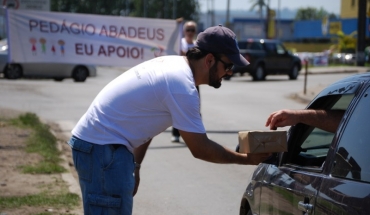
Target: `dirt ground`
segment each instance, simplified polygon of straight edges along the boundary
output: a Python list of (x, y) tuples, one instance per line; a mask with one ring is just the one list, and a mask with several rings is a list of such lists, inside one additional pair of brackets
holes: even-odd
[[(31, 130), (17, 128), (0, 121), (0, 196), (22, 196), (44, 192), (52, 193), (62, 189), (68, 189), (68, 184), (62, 180), (62, 174), (22, 174), (19, 166), (39, 163), (38, 162), (43, 158), (37, 154), (33, 154), (25, 152), (26, 141), (31, 133)], [(50, 214), (82, 214), (81, 205), (72, 209), (64, 208), (55, 208), (46, 206), (36, 207), (27, 206), (18, 208), (0, 208), (0, 215), (14, 215), (37, 214), (43, 213)], [(56, 124), (48, 123), (59, 141), (59, 145), (66, 160), (63, 162), (73, 170), (73, 164), (71, 158), (70, 148), (65, 144), (66, 138), (60, 134), (60, 130)], [(21, 113), (13, 110), (5, 109), (0, 109), (0, 119), (16, 118)]]

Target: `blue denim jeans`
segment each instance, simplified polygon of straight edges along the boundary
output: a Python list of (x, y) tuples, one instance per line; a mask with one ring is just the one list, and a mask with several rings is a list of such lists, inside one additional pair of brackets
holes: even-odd
[(135, 184), (134, 173), (134, 155), (123, 145), (116, 147), (116, 145), (99, 145), (84, 141), (73, 136), (68, 143), (71, 146), (74, 164), (78, 174), (83, 199), (84, 215), (132, 215), (133, 199), (133, 192)]

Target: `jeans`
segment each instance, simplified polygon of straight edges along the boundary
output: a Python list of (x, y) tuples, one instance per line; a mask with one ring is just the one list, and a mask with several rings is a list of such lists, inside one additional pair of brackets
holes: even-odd
[(68, 143), (71, 146), (74, 164), (78, 174), (82, 193), (84, 213), (86, 215), (132, 215), (133, 199), (133, 192), (135, 184), (134, 173), (134, 155), (123, 145), (112, 144), (106, 145), (99, 145), (84, 141), (73, 136)]

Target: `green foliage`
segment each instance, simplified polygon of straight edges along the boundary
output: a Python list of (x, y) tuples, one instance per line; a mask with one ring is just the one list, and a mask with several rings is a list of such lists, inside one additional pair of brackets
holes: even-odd
[(357, 31), (355, 31), (348, 35), (344, 34), (344, 32), (340, 31), (337, 34), (338, 38), (337, 49), (337, 51), (341, 52), (345, 52), (354, 53), (356, 49), (357, 41)]
[[(172, 1), (174, 0), (132, 0), (134, 3), (134, 10), (132, 15), (138, 17), (160, 18), (169, 19), (174, 19), (182, 17), (185, 20), (192, 20), (196, 22), (199, 20), (199, 11), (200, 9), (198, 1), (194, 0), (188, 0), (184, 1), (178, 0)], [(174, 13), (173, 9), (176, 8), (175, 13)], [(144, 8), (144, 4), (147, 6)], [(175, 14), (175, 17), (172, 16)]]
[(23, 196), (5, 196), (7, 197), (0, 196), (0, 209), (3, 208), (17, 208), (23, 206), (47, 206), (62, 207), (60, 206), (66, 207), (64, 206), (70, 207), (77, 206), (79, 203), (79, 197), (77, 194), (67, 193), (61, 193), (54, 195), (46, 193), (42, 193), (38, 194)]
[(78, 13), (99, 14), (106, 15), (125, 15), (133, 9), (133, 5), (129, 0), (128, 4), (124, 1), (113, 1), (97, 0), (91, 1), (93, 0), (50, 0), (51, 7), (51, 11), (67, 12)]
[(319, 9), (312, 7), (308, 7), (304, 8), (299, 8), (296, 14), (295, 19), (296, 20), (321, 20), (327, 17), (330, 19), (335, 19), (336, 17), (336, 15), (328, 12), (324, 9), (322, 7)]
[[(193, 20), (197, 22), (199, 19), (199, 4), (197, 0), (124, 0), (107, 1), (105, 0), (96, 0), (92, 1), (86, 0), (51, 0), (50, 2), (52, 11), (95, 14), (110, 15), (116, 15), (140, 17), (174, 19), (182, 17), (186, 20)], [(144, 4), (146, 5), (144, 10)]]
[(40, 122), (39, 118), (35, 114), (31, 113), (27, 113), (22, 115), (21, 115), (16, 119), (11, 120), (11, 123), (16, 126), (33, 129), (33, 131), (31, 135), (28, 140), (27, 144), (26, 151), (30, 153), (38, 153), (43, 157), (43, 161), (38, 164), (34, 166), (23, 166), (22, 168), (25, 173), (39, 173), (43, 174), (60, 173), (65, 171), (65, 169), (59, 165), (60, 159), (59, 157), (60, 153), (56, 146), (57, 140), (53, 134), (50, 131), (48, 126)]

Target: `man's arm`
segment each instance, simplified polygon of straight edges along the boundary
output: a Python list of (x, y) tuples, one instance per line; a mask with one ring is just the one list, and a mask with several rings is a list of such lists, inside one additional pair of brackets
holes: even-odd
[(260, 163), (266, 159), (270, 154), (266, 153), (260, 154), (241, 154), (228, 149), (224, 147), (209, 139), (206, 134), (187, 132), (179, 130), (181, 135), (191, 152), (194, 157), (206, 161), (216, 163), (230, 163), (239, 164), (256, 165)]
[(140, 183), (140, 166), (143, 160), (146, 153), (148, 147), (152, 140), (152, 139), (135, 149), (134, 150), (134, 157), (136, 165), (135, 166), (135, 185), (133, 193), (133, 197), (137, 193), (138, 187)]
[(335, 133), (344, 114), (345, 110), (315, 110), (311, 109), (297, 110), (289, 110), (285, 109), (281, 110), (271, 113), (266, 122), (266, 126), (270, 127), (271, 130), (275, 130), (279, 127), (289, 126), (301, 123), (316, 127), (329, 132)]

